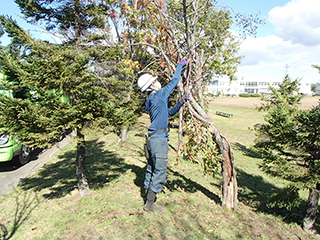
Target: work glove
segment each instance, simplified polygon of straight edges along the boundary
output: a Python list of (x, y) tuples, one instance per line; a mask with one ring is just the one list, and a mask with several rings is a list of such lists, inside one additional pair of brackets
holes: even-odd
[(184, 59), (180, 61), (179, 64), (183, 65), (184, 67), (187, 63), (187, 59)]
[(182, 104), (185, 104), (183, 103), (187, 100), (191, 100), (190, 99), (189, 95), (185, 94), (179, 99), (179, 102)]

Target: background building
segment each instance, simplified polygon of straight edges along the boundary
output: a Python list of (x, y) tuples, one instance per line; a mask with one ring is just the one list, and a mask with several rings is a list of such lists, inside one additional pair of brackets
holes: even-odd
[[(252, 81), (247, 81), (243, 79), (230, 82), (230, 80), (226, 78), (222, 78), (220, 79), (216, 79), (212, 81), (208, 88), (208, 92), (215, 95), (224, 95), (233, 96), (238, 95), (243, 93), (252, 94), (266, 94), (270, 93), (269, 86), (274, 86), (277, 90), (282, 83), (282, 81), (258, 81), (260, 80)], [(299, 94), (307, 95), (311, 96), (314, 94), (311, 90), (311, 82), (306, 81), (302, 79), (299, 84)]]
[(315, 95), (320, 96), (320, 83), (317, 83), (317, 85), (315, 89)]

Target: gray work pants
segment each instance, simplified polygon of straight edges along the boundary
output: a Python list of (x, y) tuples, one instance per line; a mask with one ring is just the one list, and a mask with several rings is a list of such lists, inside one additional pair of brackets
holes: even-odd
[(149, 189), (156, 193), (160, 193), (164, 185), (166, 180), (167, 166), (168, 153), (169, 149), (168, 142), (168, 138), (152, 138), (151, 136), (150, 141), (150, 145), (151, 155), (148, 161), (148, 163), (145, 177), (144, 186), (145, 189)]

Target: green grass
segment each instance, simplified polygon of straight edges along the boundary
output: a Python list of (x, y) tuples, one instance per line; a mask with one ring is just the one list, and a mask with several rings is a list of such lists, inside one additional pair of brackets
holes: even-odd
[[(128, 142), (119, 146), (116, 134), (101, 131), (87, 130), (87, 165), (88, 179), (93, 193), (89, 196), (80, 198), (76, 189), (75, 168), (76, 145), (73, 141), (37, 172), (22, 182), (16, 190), (0, 198), (0, 236), (5, 239), (135, 239), (316, 239), (303, 231), (299, 225), (298, 212), (290, 212), (280, 209), (269, 209), (266, 203), (272, 192), (279, 191), (285, 184), (282, 180), (272, 178), (262, 173), (258, 166), (261, 160), (252, 154), (250, 147), (254, 139), (254, 133), (248, 129), (263, 120), (263, 115), (250, 108), (223, 106), (210, 106), (210, 115), (216, 126), (228, 139), (232, 145), (236, 161), (239, 185), (239, 208), (236, 213), (221, 206), (220, 173), (214, 178), (204, 175), (200, 166), (184, 160), (177, 164), (175, 151), (171, 149), (169, 155), (168, 178), (163, 192), (159, 195), (159, 199), (165, 203), (165, 213), (151, 213), (143, 211), (143, 184), (146, 161), (143, 155), (143, 133), (147, 130), (148, 120), (146, 115), (140, 118), (140, 122), (130, 130)], [(177, 129), (172, 128), (170, 132), (170, 145), (177, 147)], [(214, 114), (216, 110), (232, 112), (235, 117), (225, 118)]]

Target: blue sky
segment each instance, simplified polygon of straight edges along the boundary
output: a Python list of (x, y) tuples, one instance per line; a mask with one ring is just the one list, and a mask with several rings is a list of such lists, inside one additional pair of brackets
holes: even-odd
[(271, 24), (268, 21), (268, 15), (271, 10), (275, 7), (280, 6), (282, 6), (289, 2), (288, 0), (242, 0), (244, 1), (238, 0), (219, 0), (218, 4), (221, 5), (226, 5), (232, 7), (232, 9), (236, 12), (249, 15), (250, 14), (260, 14), (260, 18), (266, 21), (266, 25), (262, 26), (259, 27), (257, 36), (266, 36), (272, 34), (275, 30), (275, 26)]
[(258, 28), (258, 33), (256, 37), (250, 37), (243, 41), (240, 48), (240, 54), (245, 56), (238, 68), (237, 78), (253, 81), (256, 79), (282, 81), (287, 68), (287, 72), (292, 79), (301, 78), (303, 81), (320, 82), (320, 75), (317, 69), (313, 68), (311, 65), (316, 64), (320, 65), (320, 13), (319, 0), (246, 0), (242, 1), (236, 0), (220, 0), (218, 3), (232, 6), (233, 10), (237, 12), (249, 14), (261, 13), (261, 18), (265, 20), (266, 25)]
[[(13, 0), (2, 0), (3, 2), (2, 2), (0, 10), (0, 14), (3, 15), (13, 16), (11, 17), (15, 20), (16, 20), (21, 27), (26, 30), (35, 29), (39, 29), (27, 23), (20, 17), (18, 17), (23, 15), (20, 13), (19, 7), (15, 3)], [(6, 45), (11, 41), (6, 37), (5, 36), (0, 39), (1, 43), (1, 45)], [(31, 33), (37, 33), (32, 31)], [(4, 1), (6, 2), (4, 3), (3, 3)]]
[[(320, 75), (318, 71), (310, 65), (315, 64), (320, 64), (320, 9), (318, 0), (220, 0), (217, 4), (229, 6), (236, 12), (247, 14), (256, 14), (260, 12), (260, 17), (265, 20), (266, 25), (258, 27), (257, 37), (249, 37), (241, 42), (240, 55), (245, 55), (239, 67), (237, 75), (238, 79), (243, 79), (252, 81), (257, 80), (266, 80), (282, 81), (287, 68), (287, 72), (292, 79), (302, 78), (302, 81), (320, 82)], [(0, 9), (0, 14), (11, 15), (19, 24), (23, 28), (29, 30), (32, 35), (49, 40), (47, 35), (41, 32), (41, 28), (36, 28), (22, 20), (18, 15), (20, 15), (19, 9), (12, 0), (6, 0)], [(3, 38), (1, 39), (3, 46), (8, 43), (8, 39)]]

